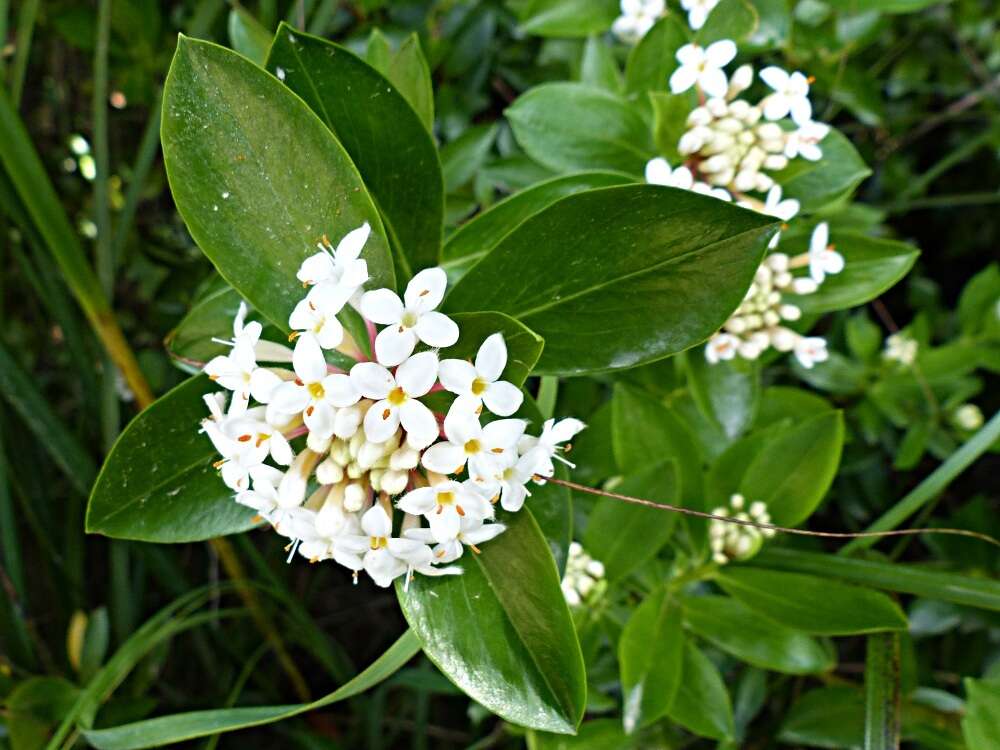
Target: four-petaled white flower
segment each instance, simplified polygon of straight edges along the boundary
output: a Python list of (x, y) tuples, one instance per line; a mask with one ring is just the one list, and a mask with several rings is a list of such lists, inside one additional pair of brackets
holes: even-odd
[(769, 66), (760, 71), (760, 77), (774, 92), (766, 97), (763, 103), (763, 114), (769, 120), (780, 120), (790, 114), (796, 124), (803, 126), (812, 120), (812, 107), (808, 97), (810, 86), (810, 80), (803, 73), (796, 71), (790, 74), (777, 66)]
[(510, 452), (515, 448), (524, 431), (526, 424), (522, 419), (503, 419), (494, 421), (482, 426), (475, 412), (469, 410), (460, 400), (456, 400), (444, 420), (445, 440), (432, 445), (422, 456), (422, 463), (424, 467), (440, 474), (458, 474), (468, 464), (470, 478), (485, 490), (494, 491), (498, 483), (501, 469)]
[(453, 538), (440, 543), (435, 537), (431, 528), (416, 528), (407, 530), (403, 535), (407, 538), (427, 544), (435, 544), (432, 551), (435, 562), (442, 563), (453, 562), (461, 557), (465, 546), (469, 546), (475, 553), (479, 553), (478, 545), (491, 540), (506, 530), (506, 526), (499, 523), (489, 523), (469, 517), (461, 517), (458, 532)]
[[(767, 192), (763, 213), (781, 219), (786, 222), (792, 219), (800, 211), (800, 204), (798, 200), (790, 198), (782, 199), (782, 187), (776, 184)], [(779, 244), (781, 233), (779, 230), (772, 238), (768, 247), (772, 249)]]
[(301, 336), (297, 342), (293, 355), (293, 366), (296, 376), (295, 380), (282, 382), (274, 391), (268, 408), (271, 414), (302, 414), (303, 420), (310, 431), (325, 437), (333, 434), (337, 408), (350, 406), (358, 402), (360, 395), (347, 374), (331, 374), (318, 341), (313, 336)]
[(800, 337), (796, 342), (794, 348), (794, 355), (801, 365), (806, 369), (810, 369), (816, 364), (827, 360), (828, 356), (827, 345), (825, 339), (818, 337)]
[(342, 564), (356, 571), (364, 569), (379, 587), (388, 587), (394, 579), (407, 572), (408, 567), (426, 566), (431, 558), (427, 545), (416, 540), (392, 537), (392, 522), (390, 516), (380, 504), (375, 504), (361, 516), (361, 527), (363, 534), (345, 534), (337, 540)]
[(465, 519), (481, 522), (485, 519), (493, 517), (493, 505), (468, 483), (447, 480), (432, 486), (418, 488), (411, 491), (398, 501), (397, 507), (407, 513), (425, 516), (430, 524), (430, 530), (435, 541), (441, 543), (455, 539), (461, 528), (461, 522)]
[(670, 77), (669, 82), (672, 93), (681, 93), (696, 85), (706, 94), (711, 97), (725, 97), (728, 89), (728, 83), (726, 75), (722, 69), (736, 57), (737, 49), (733, 41), (724, 39), (715, 42), (704, 48), (692, 43), (682, 46), (676, 53), (676, 58), (680, 64)]
[(718, 333), (710, 339), (706, 345), (705, 354), (706, 360), (711, 364), (715, 364), (720, 361), (731, 360), (735, 357), (740, 345), (740, 339), (732, 334), (724, 333)]
[(464, 360), (448, 359), (441, 361), (439, 373), (440, 382), (445, 389), (459, 396), (474, 410), (479, 410), (483, 403), (491, 413), (501, 416), (509, 416), (518, 410), (523, 402), (523, 393), (511, 383), (499, 380), (507, 363), (507, 349), (502, 334), (496, 333), (489, 336), (479, 348), (474, 365)]
[(364, 396), (377, 401), (368, 410), (364, 419), (365, 434), (369, 442), (380, 443), (389, 439), (401, 425), (407, 434), (407, 443), (413, 448), (420, 450), (431, 444), (439, 434), (437, 421), (428, 407), (417, 399), (429, 392), (437, 379), (439, 364), (437, 354), (431, 350), (411, 356), (399, 365), (394, 375), (382, 365), (372, 362), (360, 363), (351, 368), (350, 377), (357, 391)]
[(553, 417), (544, 422), (541, 435), (537, 437), (524, 435), (521, 439), (518, 446), (519, 452), (523, 455), (531, 455), (534, 461), (533, 468), (533, 473), (542, 477), (551, 477), (554, 473), (554, 466), (551, 460), (554, 458), (572, 467), (572, 463), (557, 454), (567, 449), (560, 444), (570, 440), (578, 433), (586, 427), (585, 423), (575, 418), (566, 418), (556, 421)]
[(822, 157), (822, 150), (819, 145), (830, 132), (830, 127), (823, 123), (811, 121), (801, 125), (798, 129), (788, 133), (785, 151), (785, 156), (790, 159), (800, 157), (810, 161), (819, 161)]
[(692, 29), (697, 30), (703, 26), (711, 12), (721, 0), (681, 0), (681, 6), (688, 14), (688, 21), (689, 25)]
[(262, 330), (262, 325), (255, 321), (244, 325), (247, 309), (246, 304), (241, 302), (239, 310), (235, 316), (233, 328), (234, 336), (232, 340), (218, 342), (231, 346), (232, 350), (226, 355), (218, 355), (208, 362), (203, 369), (210, 378), (224, 388), (234, 392), (229, 409), (230, 414), (240, 414), (247, 410), (251, 395), (258, 401), (266, 403), (278, 382), (277, 376), (268, 370), (257, 366), (255, 352)]
[(314, 336), (322, 349), (333, 349), (340, 345), (344, 337), (343, 326), (336, 317), (343, 307), (338, 301), (333, 293), (322, 287), (317, 287), (318, 293), (309, 295), (298, 303), (289, 317), (289, 325), (296, 333), (292, 336), (309, 335)]
[(317, 246), (320, 251), (304, 260), (297, 274), (297, 278), (307, 286), (315, 286), (308, 295), (326, 297), (329, 306), (337, 312), (350, 300), (369, 277), (366, 261), (360, 258), (361, 252), (370, 235), (370, 225), (366, 222), (360, 227), (346, 234), (334, 250), (326, 236)]
[(808, 254), (809, 270), (811, 278), (818, 284), (823, 282), (827, 274), (836, 274), (841, 272), (846, 264), (843, 257), (829, 242), (829, 227), (825, 221), (816, 226), (811, 236)]
[(500, 487), (499, 492), (499, 501), (504, 510), (511, 512), (517, 512), (523, 505), (526, 497), (532, 495), (527, 488), (527, 483), (533, 479), (539, 462), (539, 454), (530, 452), (519, 457), (509, 454), (500, 471), (499, 476)]
[(360, 308), (363, 315), (372, 322), (386, 326), (377, 336), (375, 342), (375, 351), (378, 362), (388, 367), (398, 365), (412, 353), (418, 340), (432, 347), (441, 348), (453, 345), (458, 339), (458, 326), (449, 318), (435, 309), (442, 301), (447, 282), (446, 274), (441, 268), (430, 268), (417, 273), (408, 284), (402, 301), (391, 289), (380, 289), (368, 292), (361, 297)]
[(675, 169), (671, 168), (668, 162), (663, 157), (657, 157), (647, 162), (645, 169), (645, 179), (647, 183), (692, 190), (694, 178), (690, 169), (685, 166), (680, 166)]
[(650, 30), (657, 20), (665, 11), (665, 0), (620, 0), (621, 15), (613, 22), (612, 31), (619, 39), (628, 43), (634, 43), (640, 40)]

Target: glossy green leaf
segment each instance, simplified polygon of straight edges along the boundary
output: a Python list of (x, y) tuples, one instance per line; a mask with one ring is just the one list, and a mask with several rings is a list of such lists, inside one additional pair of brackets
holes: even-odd
[(212, 358), (229, 350), (228, 346), (213, 341), (213, 336), (225, 340), (231, 337), (232, 322), (240, 306), (241, 298), (236, 290), (224, 283), (211, 290), (193, 304), (179, 324), (166, 338), (164, 343), (170, 355), (183, 364), (187, 364), (190, 372), (195, 373)]
[(626, 736), (619, 720), (613, 719), (595, 719), (586, 721), (580, 726), (576, 736), (557, 735), (530, 731), (527, 736), (527, 750), (636, 750), (643, 747), (644, 738), (641, 733)]
[(436, 578), (415, 576), (407, 591), (398, 585), (397, 593), (404, 615), (421, 642), (427, 655), (447, 677), (480, 704), (507, 720), (528, 727), (556, 733), (573, 733), (582, 717), (586, 700), (586, 685), (582, 655), (568, 608), (562, 594), (556, 567), (540, 529), (530, 513), (523, 510), (516, 514), (499, 514), (508, 529), (482, 548), (482, 554), (462, 556), (463, 575)]
[(623, 698), (623, 724), (627, 734), (649, 724), (667, 713), (679, 688), (682, 673), (684, 638), (681, 622), (681, 611), (677, 602), (662, 588), (647, 597), (634, 611), (623, 629), (618, 646), (618, 650)]
[(671, 165), (676, 165), (684, 161), (678, 150), (679, 141), (688, 128), (687, 117), (696, 105), (693, 92), (689, 91), (682, 94), (654, 91), (649, 94), (653, 112), (653, 125), (655, 146), (660, 155)]
[(858, 234), (837, 232), (833, 230), (833, 239), (836, 249), (845, 259), (845, 267), (841, 273), (827, 276), (815, 294), (804, 296), (790, 296), (789, 300), (807, 314), (818, 314), (858, 306), (876, 298), (893, 286), (909, 272), (919, 255), (919, 249), (904, 243), (873, 238)]
[(402, 249), (401, 265), (407, 273), (438, 264), (442, 234), (443, 208), (443, 180), (436, 147), (426, 125), (395, 86), (374, 68), (345, 48), (327, 41), (295, 30), (283, 24), (276, 35), (268, 57), (267, 68), (274, 73), (281, 69), (284, 83), (301, 97), (334, 133), (352, 159), (385, 220), (385, 227), (394, 245)]
[(17, 683), (4, 698), (4, 719), (7, 737), (12, 748), (30, 750), (43, 747), (52, 730), (71, 708), (79, 695), (79, 688), (65, 678), (57, 677), (26, 677)]
[(213, 44), (181, 37), (165, 86), (162, 136), (165, 164), (173, 198), (194, 239), (224, 277), (251, 305), (284, 330), (288, 315), (302, 295), (302, 287), (295, 275), (302, 261), (316, 251), (315, 244), (324, 233), (334, 241), (368, 220), (374, 229), (363, 251), (373, 286), (394, 286), (392, 261), (377, 212), (350, 158), (325, 126), (301, 100), (275, 78), (238, 55)]
[(700, 736), (720, 740), (733, 738), (735, 731), (732, 704), (726, 686), (718, 669), (708, 657), (692, 643), (687, 642), (684, 649), (681, 682), (668, 713), (669, 718)]
[(898, 633), (880, 633), (867, 637), (865, 680), (865, 750), (897, 750), (900, 742), (900, 689), (900, 639)]
[(451, 194), (463, 187), (477, 174), (486, 161), (497, 135), (498, 128), (495, 122), (474, 126), (463, 132), (461, 136), (449, 142), (442, 147), (440, 153), (445, 188), (447, 193)]
[(677, 50), (689, 41), (689, 36), (684, 24), (676, 14), (669, 14), (657, 22), (630, 52), (627, 62), (625, 75), (627, 91), (631, 94), (668, 89), (668, 79), (678, 65), (675, 55)]
[(584, 172), (551, 179), (521, 191), (503, 200), (459, 227), (446, 241), (442, 253), (445, 268), (453, 278), (457, 278), (452, 269), (457, 265), (462, 268), (462, 272), (491, 251), (506, 235), (531, 216), (546, 208), (561, 198), (590, 189), (626, 184), (634, 180), (623, 174), (608, 172)]
[(852, 635), (906, 629), (907, 619), (897, 604), (885, 594), (861, 587), (840, 583), (824, 577), (762, 569), (730, 566), (719, 573), (717, 581), (724, 590), (766, 618), (807, 633), (822, 635)]
[(419, 641), (409, 629), (366, 669), (331, 693), (315, 701), (304, 704), (261, 706), (195, 711), (154, 718), (114, 727), (85, 731), (84, 735), (90, 745), (101, 750), (136, 750), (189, 741), (197, 738), (270, 724), (321, 708), (357, 695), (384, 681), (407, 663), (419, 651)]
[(421, 48), (419, 37), (414, 33), (407, 37), (396, 51), (392, 51), (383, 35), (375, 28), (370, 40), (365, 60), (386, 77), (404, 97), (419, 117), (429, 132), (433, 132), (434, 116), (433, 90), (429, 66)]
[(209, 415), (201, 396), (219, 390), (206, 376), (197, 376), (186, 381), (163, 396), (136, 417), (120, 435), (104, 464), (91, 494), (86, 517), (86, 531), (113, 537), (167, 543), (196, 541), (247, 530), (254, 526), (253, 511), (234, 502), (232, 490), (228, 488), (212, 465), (218, 454), (207, 436), (199, 433), (201, 421)]
[(759, 26), (760, 21), (758, 11), (749, 0), (722, 0), (713, 8), (701, 29), (696, 32), (695, 37), (697, 43), (706, 46), (717, 40), (726, 39), (732, 40), (738, 43), (753, 35)]
[(705, 487), (706, 497), (712, 498), (717, 502), (724, 501), (740, 491), (740, 485), (748, 468), (769, 443), (781, 435), (784, 429), (781, 425), (775, 425), (768, 428), (756, 431), (734, 442), (712, 462), (706, 475)]
[(713, 365), (707, 362), (701, 352), (691, 351), (687, 358), (688, 383), (698, 407), (709, 420), (722, 429), (727, 438), (733, 440), (747, 429), (755, 417), (760, 391), (760, 369), (757, 363), (737, 358), (729, 361), (721, 361)]
[(654, 154), (649, 127), (635, 107), (611, 92), (577, 83), (556, 82), (537, 86), (520, 96), (505, 112), (518, 142), (532, 159), (558, 172), (603, 169), (641, 175), (647, 162)]
[(794, 745), (824, 748), (841, 748), (853, 750), (862, 747), (864, 739), (864, 698), (858, 690), (847, 686), (831, 686), (816, 689), (803, 694), (789, 711), (781, 725), (778, 735), (780, 741)]
[(606, 40), (596, 36), (590, 36), (586, 41), (580, 64), (580, 80), (583, 84), (616, 93), (620, 92), (622, 87), (622, 75), (617, 62), (612, 45)]
[(1000, 746), (1000, 680), (977, 680), (968, 678), (963, 682), (968, 699), (966, 713), (962, 721), (962, 732), (968, 749), (991, 748)]
[(524, 325), (506, 315), (493, 312), (456, 313), (453, 318), (459, 328), (460, 338), (453, 346), (440, 350), (441, 359), (465, 359), (474, 361), (479, 348), (488, 336), (499, 332), (503, 335), (507, 348), (507, 363), (501, 378), (520, 387), (531, 372), (543, 349), (544, 340)]
[(785, 197), (799, 200), (803, 211), (814, 211), (849, 193), (861, 183), (871, 172), (854, 147), (844, 135), (832, 129), (825, 139), (821, 142), (822, 158), (815, 162), (799, 159), (794, 160), (788, 167), (775, 175), (776, 181), (783, 186)]
[(684, 622), (691, 631), (718, 648), (742, 660), (759, 667), (789, 674), (813, 674), (830, 670), (836, 665), (833, 651), (814, 638), (786, 626), (774, 623), (763, 618), (737, 600), (724, 596), (696, 596), (683, 599)]
[(844, 437), (843, 418), (841, 412), (829, 412), (812, 418), (783, 433), (764, 447), (749, 466), (740, 484), (741, 491), (749, 501), (764, 501), (775, 524), (790, 526), (801, 523), (815, 510), (833, 481), (840, 459)]
[(527, 0), (517, 12), (523, 31), (534, 35), (560, 37), (582, 37), (608, 30), (620, 11), (617, 0)]
[(773, 568), (830, 577), (857, 584), (1000, 612), (1000, 582), (990, 579), (931, 570), (922, 566), (867, 560), (773, 548), (764, 550), (754, 563)]
[(566, 197), (524, 221), (454, 286), (443, 304), (447, 312), (493, 309), (519, 319), (547, 341), (538, 365), (539, 373), (571, 375), (627, 367), (661, 358), (699, 343), (713, 333), (743, 298), (774, 225), (765, 217), (695, 193), (653, 185), (628, 185), (587, 191)]
[(229, 39), (233, 49), (259, 66), (263, 66), (272, 40), (272, 34), (257, 21), (250, 12), (241, 6), (237, 5), (230, 9), (228, 20), (228, 29)]
[[(678, 514), (632, 504), (610, 498), (601, 498), (589, 514), (583, 545), (589, 554), (604, 565), (606, 576), (610, 583), (619, 580), (651, 560), (670, 538), (677, 521)], [(669, 459), (630, 476), (612, 489), (617, 493), (663, 503), (676, 503), (679, 499), (679, 477), (675, 461)]]

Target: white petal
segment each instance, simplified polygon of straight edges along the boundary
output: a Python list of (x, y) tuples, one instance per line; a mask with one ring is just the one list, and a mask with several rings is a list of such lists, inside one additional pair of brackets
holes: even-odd
[(400, 422), (407, 433), (407, 443), (419, 451), (432, 443), (439, 435), (438, 424), (433, 414), (428, 407), (419, 401), (410, 398), (399, 409)]
[(698, 78), (698, 83), (707, 95), (711, 97), (724, 97), (728, 89), (728, 81), (726, 75), (722, 70), (715, 68), (711, 68), (703, 71)]
[(362, 296), (360, 306), (362, 315), (372, 322), (383, 325), (391, 325), (399, 322), (403, 313), (403, 305), (398, 296), (391, 290), (383, 288), (367, 292)]
[(445, 433), (450, 441), (459, 445), (463, 445), (470, 440), (481, 438), (482, 430), (474, 403), (467, 399), (459, 398), (451, 406), (443, 424)]
[(374, 403), (365, 415), (364, 424), (365, 435), (369, 442), (380, 443), (389, 439), (396, 431), (399, 426), (399, 410), (391, 406), (388, 401), (384, 400)]
[(827, 222), (822, 222), (817, 224), (810, 238), (810, 254), (817, 254), (821, 253), (827, 249), (829, 245), (829, 226)]
[[(407, 513), (415, 515), (423, 515), (432, 511), (437, 506), (437, 491), (431, 487), (423, 487), (411, 491), (402, 497), (397, 503), (397, 507)], [(411, 538), (415, 538), (411, 532), (407, 532), (407, 536)]]
[(327, 437), (333, 434), (333, 429), (335, 413), (334, 409), (330, 404), (325, 401), (316, 401), (306, 408), (303, 414), (303, 419), (310, 432), (318, 436)]
[(311, 399), (309, 392), (306, 388), (291, 381), (286, 381), (277, 386), (272, 393), (269, 404), (278, 414), (296, 414), (307, 407)]
[(289, 317), (289, 326), (294, 330), (304, 331), (310, 329), (315, 325), (317, 316), (314, 305), (307, 299), (302, 299), (295, 307)]
[(449, 509), (440, 514), (434, 513), (428, 517), (432, 533), (436, 541), (440, 543), (445, 543), (456, 538), (460, 530), (460, 518), (453, 510)]
[(705, 51), (705, 55), (709, 64), (714, 67), (721, 68), (729, 64), (735, 57), (737, 53), (737, 46), (732, 40), (724, 39), (710, 44)]
[(323, 323), (319, 330), (315, 332), (316, 338), (322, 349), (334, 349), (342, 343), (344, 336), (344, 330), (342, 324), (334, 317), (330, 316), (323, 319)]
[(425, 395), (432, 387), (437, 379), (438, 371), (438, 358), (436, 352), (428, 351), (411, 356), (398, 367), (395, 375), (397, 384), (402, 388), (405, 393), (411, 397), (417, 397)]
[(421, 462), (424, 467), (432, 471), (442, 474), (451, 474), (461, 469), (465, 464), (465, 453), (461, 447), (447, 442), (440, 442), (433, 445), (423, 453)]
[(276, 373), (266, 368), (257, 368), (251, 373), (250, 384), (250, 392), (254, 399), (260, 403), (267, 404), (271, 399), (276, 388), (284, 382)]
[(783, 94), (771, 94), (763, 100), (763, 113), (765, 118), (772, 121), (780, 120), (788, 115), (790, 106), (789, 100)]
[(482, 397), (487, 409), (492, 413), (498, 416), (509, 416), (519, 409), (523, 401), (523, 392), (511, 383), (504, 381), (497, 381), (488, 386)]
[(809, 123), (812, 117), (812, 107), (810, 101), (804, 97), (800, 97), (793, 100), (790, 110), (793, 121), (800, 126)]
[(413, 330), (399, 325), (392, 325), (385, 328), (377, 335), (375, 343), (375, 353), (379, 362), (389, 367), (398, 365), (411, 354), (416, 344), (417, 337)]
[(582, 421), (574, 418), (566, 418), (554, 423), (549, 433), (553, 442), (558, 443), (562, 443), (571, 439), (578, 433), (583, 430), (586, 426)]
[(670, 77), (669, 84), (671, 91), (676, 94), (686, 91), (692, 87), (698, 79), (699, 75), (697, 68), (683, 65), (676, 69)]
[(759, 77), (771, 88), (776, 91), (784, 91), (789, 81), (789, 74), (785, 71), (775, 66), (770, 66), (763, 69), (759, 72)]
[(461, 395), (470, 393), (472, 384), (477, 375), (476, 368), (467, 361), (455, 359), (447, 359), (440, 362), (438, 375), (441, 383), (445, 389), (454, 394)]
[(447, 284), (447, 276), (443, 269), (435, 267), (422, 270), (413, 277), (408, 284), (404, 296), (406, 308), (422, 313), (435, 309), (442, 301)]
[(524, 432), (527, 423), (520, 419), (502, 419), (491, 422), (483, 427), (482, 434), (482, 439), (488, 449), (498, 448), (506, 450), (514, 447)]
[(322, 382), (325, 400), (334, 406), (342, 408), (354, 405), (360, 400), (360, 394), (352, 378), (346, 374), (330, 374)]
[(285, 466), (290, 465), (294, 457), (291, 447), (286, 438), (280, 432), (274, 431), (269, 438), (270, 446), (270, 454), (276, 463)]
[(307, 258), (303, 261), (297, 274), (297, 278), (302, 282), (308, 284), (314, 284), (328, 278), (333, 272), (333, 260), (329, 254), (325, 251), (321, 251)]
[(370, 537), (390, 537), (392, 530), (392, 524), (391, 519), (384, 509), (380, 504), (375, 504), (363, 514), (361, 521), (361, 526), (364, 533)]
[(528, 492), (523, 484), (511, 484), (509, 483), (505, 485), (501, 494), (501, 505), (503, 509), (509, 512), (517, 512), (523, 505)]
[(336, 257), (339, 262), (357, 259), (369, 237), (371, 230), (369, 223), (365, 222), (362, 226), (346, 234), (340, 241), (336, 249)]
[(697, 68), (705, 59), (705, 50), (698, 45), (689, 43), (682, 46), (678, 49), (675, 55), (677, 61), (683, 66)]
[(368, 398), (377, 399), (384, 399), (396, 385), (395, 380), (386, 368), (379, 364), (372, 362), (357, 363), (351, 368), (350, 377), (355, 387), (360, 394)]
[(506, 365), (508, 356), (505, 342), (502, 333), (494, 333), (488, 337), (479, 348), (474, 365), (480, 377), (489, 382), (496, 381), (501, 375)]
[(672, 175), (672, 170), (668, 162), (663, 157), (657, 157), (648, 161), (645, 167), (644, 174), (646, 182), (652, 184), (665, 185), (669, 185)]
[(443, 348), (451, 346), (457, 342), (459, 335), (458, 326), (447, 316), (439, 312), (431, 311), (421, 315), (415, 327), (417, 337), (427, 345), (438, 348)]
[(311, 334), (304, 334), (297, 339), (293, 355), (293, 366), (297, 377), (307, 384), (321, 381), (327, 373), (327, 365), (321, 348), (317, 340)]

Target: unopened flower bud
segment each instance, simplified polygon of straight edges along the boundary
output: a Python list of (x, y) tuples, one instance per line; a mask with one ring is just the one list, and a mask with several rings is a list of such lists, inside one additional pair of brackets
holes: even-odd
[(791, 321), (795, 321), (801, 318), (801, 310), (797, 306), (790, 304), (784, 304), (780, 306), (778, 311), (780, 316), (785, 320)]
[(344, 473), (343, 467), (330, 457), (329, 457), (318, 465), (316, 472), (317, 481), (323, 485), (329, 485), (337, 483), (343, 479)]
[(739, 346), (738, 351), (739, 355), (745, 359), (754, 360), (758, 358), (761, 352), (761, 351), (757, 345), (751, 342), (744, 342)]
[(311, 430), (307, 435), (306, 440), (307, 447), (314, 452), (322, 454), (328, 451), (331, 441), (331, 436), (322, 436)]
[(702, 106), (698, 106), (689, 114), (686, 123), (689, 128), (697, 126), (708, 126), (713, 120), (712, 116), (706, 107)]
[(778, 154), (770, 154), (764, 161), (763, 166), (767, 169), (777, 171), (784, 169), (788, 164), (788, 160), (785, 156)]
[(713, 97), (707, 100), (704, 106), (714, 118), (720, 118), (725, 117), (728, 112), (728, 103), (722, 98)]
[(364, 506), (369, 498), (369, 492), (366, 487), (359, 483), (351, 483), (346, 486), (344, 496), (344, 509), (350, 512), (355, 512), (361, 510)]
[(788, 256), (784, 253), (773, 253), (766, 258), (766, 263), (771, 270), (777, 272), (782, 272), (787, 270), (788, 266)]
[(398, 495), (405, 491), (408, 483), (409, 476), (407, 471), (392, 470), (388, 470), (382, 475), (381, 482), (381, 490), (390, 495)]
[(390, 458), (389, 465), (391, 469), (398, 471), (404, 471), (416, 468), (419, 462), (420, 456), (420, 452), (406, 445), (404, 445), (392, 453)]
[(818, 288), (818, 284), (810, 277), (796, 277), (791, 284), (793, 292), (800, 295), (805, 295), (814, 293)]
[(744, 64), (735, 70), (729, 80), (729, 85), (727, 95), (728, 99), (733, 99), (752, 85), (754, 74), (753, 67), (748, 64)]
[(789, 329), (782, 327), (771, 328), (770, 335), (772, 346), (777, 350), (781, 352), (791, 351), (794, 347), (797, 338), (797, 334)]

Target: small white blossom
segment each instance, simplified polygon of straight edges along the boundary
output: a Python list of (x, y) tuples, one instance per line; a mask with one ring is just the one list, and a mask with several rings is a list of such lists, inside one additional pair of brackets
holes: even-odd
[(368, 271), (366, 261), (359, 256), (370, 235), (370, 225), (366, 222), (360, 227), (346, 234), (334, 249), (326, 237), (317, 245), (319, 252), (306, 259), (302, 264), (296, 276), (304, 285), (316, 287), (308, 293), (310, 297), (323, 297), (326, 301), (326, 308), (338, 313), (368, 279)]
[(898, 362), (906, 366), (912, 365), (916, 358), (918, 351), (918, 344), (916, 340), (909, 336), (903, 333), (896, 333), (887, 337), (883, 357), (888, 360)]
[(340, 538), (339, 543), (346, 566), (355, 570), (364, 569), (379, 587), (388, 587), (394, 579), (404, 574), (410, 566), (424, 566), (431, 558), (427, 545), (415, 540), (392, 537), (392, 522), (390, 516), (380, 504), (375, 504), (361, 518), (362, 535), (347, 534)]
[(333, 349), (340, 345), (344, 337), (344, 328), (336, 316), (342, 308), (334, 296), (323, 290), (318, 294), (311, 294), (297, 304), (289, 318), (289, 327), (299, 335), (313, 335), (323, 349)]
[(624, 42), (633, 44), (639, 41), (650, 30), (657, 20), (665, 11), (665, 0), (621, 0), (620, 5), (621, 14), (614, 22), (612, 26), (612, 32)]
[(728, 360), (732, 360), (736, 355), (740, 342), (739, 338), (731, 334), (725, 333), (717, 333), (711, 337), (706, 345), (705, 354), (706, 360), (711, 364), (715, 364), (721, 361)]
[(276, 375), (266, 369), (257, 367), (255, 351), (262, 331), (261, 323), (255, 321), (244, 325), (247, 309), (246, 304), (241, 302), (239, 310), (235, 316), (233, 329), (234, 335), (232, 342), (220, 342), (233, 347), (229, 354), (216, 356), (205, 365), (204, 370), (209, 378), (228, 390), (234, 391), (230, 406), (230, 414), (239, 414), (247, 410), (251, 396), (263, 403), (267, 402), (279, 381)]
[(822, 123), (811, 121), (801, 125), (798, 129), (788, 133), (785, 151), (785, 156), (790, 159), (800, 157), (810, 161), (819, 161), (822, 157), (822, 150), (819, 145), (830, 132), (830, 127)]
[(719, 40), (704, 48), (692, 43), (683, 46), (676, 52), (676, 58), (680, 64), (670, 77), (669, 83), (672, 93), (681, 93), (696, 85), (710, 97), (725, 97), (728, 89), (728, 82), (723, 68), (735, 58), (737, 51), (735, 43), (730, 40)]
[(972, 431), (980, 429), (984, 422), (984, 416), (981, 410), (977, 405), (970, 403), (966, 403), (956, 409), (953, 415), (953, 422), (959, 429), (967, 431)]
[(812, 120), (812, 107), (808, 97), (811, 82), (803, 73), (796, 71), (790, 74), (775, 66), (769, 66), (760, 71), (760, 77), (774, 92), (763, 101), (763, 114), (769, 120), (773, 121), (782, 119), (790, 114), (795, 123), (803, 127)]
[(496, 333), (488, 336), (479, 349), (474, 364), (459, 359), (447, 359), (440, 362), (439, 378), (444, 388), (464, 399), (477, 410), (483, 403), (490, 412), (499, 416), (509, 416), (518, 410), (524, 398), (520, 389), (508, 382), (499, 380), (507, 364), (507, 348), (502, 334)]
[(397, 368), (394, 375), (380, 364), (370, 362), (357, 364), (351, 370), (350, 377), (356, 388), (362, 395), (376, 401), (368, 410), (364, 419), (364, 431), (369, 440), (379, 443), (389, 439), (401, 425), (406, 432), (408, 445), (419, 450), (431, 444), (438, 436), (438, 426), (433, 414), (419, 399), (430, 391), (437, 377), (439, 364), (436, 352), (428, 351), (411, 356)]
[(472, 479), (486, 490), (495, 490), (502, 467), (510, 452), (514, 450), (525, 429), (526, 423), (520, 419), (499, 419), (482, 426), (476, 414), (460, 401), (456, 400), (444, 420), (444, 431), (446, 439), (433, 445), (424, 452), (421, 463), (424, 467), (440, 474), (458, 474), (468, 464), (469, 474)]
[(660, 156), (647, 162), (645, 169), (645, 179), (647, 183), (686, 189), (692, 189), (695, 180), (690, 170), (685, 165), (672, 169), (667, 161)]
[(562, 444), (570, 440), (587, 426), (582, 421), (574, 418), (565, 418), (557, 421), (552, 417), (544, 422), (541, 436), (535, 437), (526, 435), (522, 437), (518, 445), (519, 452), (523, 455), (529, 455), (534, 459), (533, 472), (541, 477), (547, 478), (554, 475), (554, 466), (551, 460), (556, 459), (571, 467), (575, 466), (560, 455), (566, 448)]
[(829, 226), (825, 221), (816, 226), (811, 236), (809, 248), (809, 269), (811, 278), (818, 283), (822, 283), (827, 274), (836, 274), (842, 271), (845, 265), (844, 257), (834, 250), (833, 246), (829, 243)]
[(825, 339), (818, 337), (802, 337), (795, 343), (794, 350), (794, 354), (796, 358), (803, 367), (810, 370), (816, 363), (820, 363), (827, 360), (828, 356), (827, 345)]
[(695, 30), (702, 28), (711, 12), (721, 0), (681, 0), (681, 7), (688, 13), (688, 22), (690, 27)]
[(564, 576), (561, 582), (561, 589), (568, 604), (573, 607), (578, 606), (585, 600), (593, 596), (597, 596), (600, 591), (605, 572), (603, 564), (599, 561), (593, 559), (583, 549), (580, 544), (574, 541), (569, 546)]
[(493, 506), (470, 485), (449, 480), (431, 486), (418, 488), (411, 491), (398, 501), (396, 506), (408, 514), (426, 516), (434, 540), (439, 543), (445, 543), (455, 539), (461, 529), (461, 522), (465, 519), (481, 522), (485, 519), (493, 517)]
[(460, 520), (459, 529), (454, 537), (444, 542), (438, 542), (431, 528), (418, 528), (410, 529), (403, 533), (405, 537), (427, 544), (435, 544), (432, 551), (435, 561), (443, 564), (453, 562), (461, 557), (465, 546), (470, 547), (475, 554), (480, 552), (477, 546), (491, 540), (506, 530), (505, 525), (498, 523), (486, 523), (482, 520), (463, 516)]

